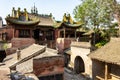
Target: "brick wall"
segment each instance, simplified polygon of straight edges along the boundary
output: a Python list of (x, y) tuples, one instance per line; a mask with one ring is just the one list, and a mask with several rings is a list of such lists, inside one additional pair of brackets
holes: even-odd
[(7, 35), (7, 40), (9, 41), (13, 38), (13, 34), (14, 30), (10, 25), (9, 28), (6, 29)]
[(17, 48), (7, 48), (6, 51), (6, 55), (8, 55), (12, 54), (16, 52)]
[(71, 42), (76, 40), (73, 38), (58, 38), (56, 42), (56, 46), (59, 52), (59, 53), (63, 53), (63, 50), (69, 48), (70, 48)]
[(14, 38), (11, 40), (12, 46), (12, 47), (16, 47), (17, 48), (30, 45), (36, 42), (35, 41), (33, 38)]
[(33, 68), (34, 74), (38, 76), (38, 77), (50, 75), (53, 74), (51, 75), (62, 73), (64, 72), (64, 58), (61, 56), (57, 57), (51, 57), (40, 59), (34, 59), (33, 62)]

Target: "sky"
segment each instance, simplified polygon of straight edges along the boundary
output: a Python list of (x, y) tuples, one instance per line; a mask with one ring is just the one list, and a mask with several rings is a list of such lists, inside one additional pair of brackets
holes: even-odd
[(5, 19), (4, 19), (7, 15), (12, 13), (12, 8), (15, 7), (15, 9), (18, 9), (19, 6), (21, 9), (21, 10), (25, 10), (23, 9), (26, 8), (28, 12), (31, 12), (31, 9), (34, 5), (34, 3), (38, 10), (39, 15), (40, 14), (48, 14), (52, 13), (53, 17), (55, 17), (55, 20), (59, 20), (61, 21), (63, 17), (64, 13), (70, 13), (73, 19), (74, 16), (73, 13), (74, 8), (78, 5), (79, 5), (81, 1), (79, 0), (1, 0), (0, 3), (0, 15), (3, 19), (4, 24), (6, 24)]

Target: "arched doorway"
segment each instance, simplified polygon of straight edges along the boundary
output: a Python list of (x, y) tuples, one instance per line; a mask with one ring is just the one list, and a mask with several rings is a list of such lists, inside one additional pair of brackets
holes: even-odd
[(77, 56), (74, 61), (74, 69), (75, 73), (79, 74), (80, 73), (85, 72), (85, 67), (83, 59), (79, 56)]

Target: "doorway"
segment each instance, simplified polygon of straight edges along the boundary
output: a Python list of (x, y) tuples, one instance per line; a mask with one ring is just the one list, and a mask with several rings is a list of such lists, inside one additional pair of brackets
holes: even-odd
[(78, 74), (84, 72), (85, 72), (85, 67), (83, 59), (79, 56), (78, 55), (75, 59), (74, 64), (74, 70), (76, 74)]
[(33, 34), (34, 39), (39, 41), (39, 35), (40, 29), (35, 29), (34, 32), (34, 36)]

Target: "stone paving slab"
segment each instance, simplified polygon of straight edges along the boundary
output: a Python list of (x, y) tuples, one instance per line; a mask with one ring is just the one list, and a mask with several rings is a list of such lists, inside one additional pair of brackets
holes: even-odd
[(69, 69), (65, 68), (64, 71), (65, 69), (64, 74), (64, 80), (90, 80), (84, 76), (80, 74), (76, 74), (72, 71)]

